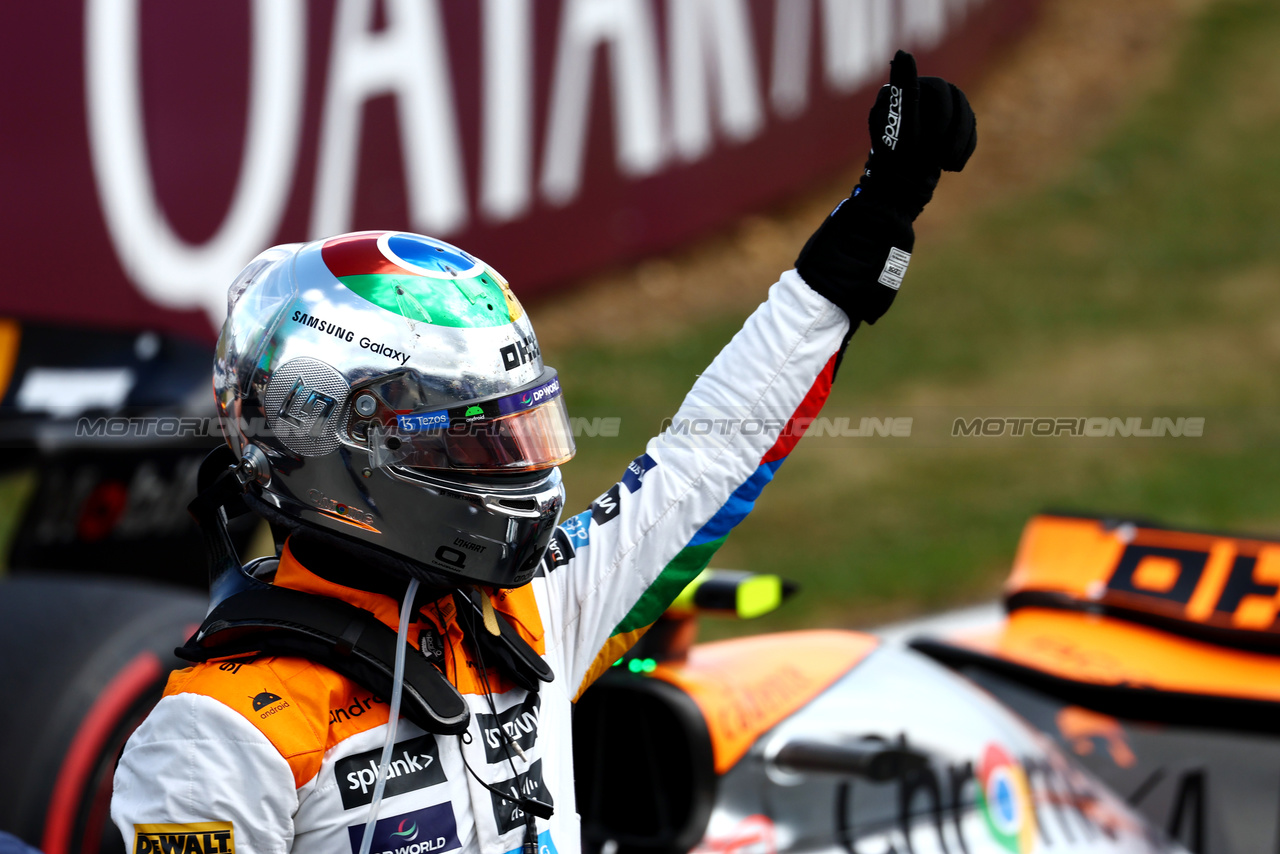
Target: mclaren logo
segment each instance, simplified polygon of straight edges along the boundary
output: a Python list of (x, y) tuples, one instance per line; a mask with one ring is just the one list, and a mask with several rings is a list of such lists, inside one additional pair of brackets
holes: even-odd
[(229, 822), (204, 822), (187, 824), (134, 824), (135, 840), (133, 854), (235, 854), (233, 825)]

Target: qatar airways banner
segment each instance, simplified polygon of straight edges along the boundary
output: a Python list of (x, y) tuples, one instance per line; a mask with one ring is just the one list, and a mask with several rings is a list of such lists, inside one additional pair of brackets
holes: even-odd
[(5, 4), (0, 42), (4, 243), (6, 271), (0, 314), (26, 319), (129, 329), (151, 328), (208, 339), (224, 314), (227, 283), (248, 260), (267, 246), (365, 228), (415, 230), (447, 239), (488, 260), (527, 298), (550, 292), (591, 271), (685, 241), (861, 159), (868, 148), (865, 115), (896, 47), (914, 50), (924, 71), (964, 82), (984, 56), (1023, 26), (1035, 5), (1027, 0), (274, 0), (198, 3), (131, 0), (47, 0)]

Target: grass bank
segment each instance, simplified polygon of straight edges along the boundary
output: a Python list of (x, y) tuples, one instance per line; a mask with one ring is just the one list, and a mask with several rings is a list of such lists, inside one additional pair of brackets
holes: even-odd
[[(1059, 183), (955, 224), (919, 243), (902, 296), (882, 322), (855, 335), (826, 415), (833, 417), (913, 417), (911, 438), (821, 438), (805, 439), (713, 563), (723, 566), (780, 572), (805, 585), (801, 599), (757, 628), (811, 624), (854, 625), (992, 596), (1005, 576), (1024, 519), (1045, 507), (1141, 516), (1177, 524), (1280, 533), (1280, 187), (1280, 8), (1273, 3), (1222, 0), (1192, 21), (1171, 77)], [(608, 488), (743, 318), (732, 313), (708, 316), (675, 342), (548, 347), (547, 360), (559, 368), (575, 415), (622, 417), (620, 437), (581, 439), (579, 458), (566, 469), (572, 509)], [(953, 438), (949, 430), (956, 417), (1204, 417), (1202, 438)], [(1001, 134), (978, 118), (983, 138)], [(763, 295), (766, 282), (741, 284)]]

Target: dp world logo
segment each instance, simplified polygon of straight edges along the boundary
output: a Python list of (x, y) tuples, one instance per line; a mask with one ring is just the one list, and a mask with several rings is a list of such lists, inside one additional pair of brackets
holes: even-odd
[[(398, 837), (404, 842), (412, 842), (418, 837), (418, 825), (407, 818), (402, 820), (399, 824), (400, 829), (392, 833), (392, 836)], [(408, 828), (404, 828), (406, 824), (410, 824)]]
[[(456, 821), (450, 802), (445, 802), (427, 808), (400, 815), (378, 820), (374, 828), (370, 854), (436, 854), (461, 848), (457, 834)], [(365, 826), (363, 817), (358, 825), (347, 827), (353, 854), (358, 854)]]

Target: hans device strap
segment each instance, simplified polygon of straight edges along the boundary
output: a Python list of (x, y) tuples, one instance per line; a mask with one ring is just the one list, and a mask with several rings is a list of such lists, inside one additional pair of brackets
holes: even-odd
[(500, 670), (518, 686), (529, 692), (538, 692), (539, 681), (549, 683), (554, 680), (553, 671), (517, 632), (501, 613), (495, 613), (499, 635), (493, 636), (482, 624), (482, 609), (478, 598), (483, 594), (473, 589), (467, 592), (455, 589), (453, 596), (457, 610), (459, 623), (466, 635), (479, 649), (482, 660), (497, 660)]
[[(240, 655), (302, 657), (327, 667), (385, 698), (391, 695), (397, 634), (367, 612), (344, 602), (284, 588), (268, 587), (235, 593), (216, 606), (187, 644), (175, 650), (179, 658), (196, 663)], [(443, 734), (461, 734), (467, 727), (471, 713), (459, 691), (420, 653), (411, 647), (405, 660), (402, 713), (425, 731)]]
[[(398, 634), (365, 611), (335, 599), (267, 585), (241, 565), (226, 529), (226, 518), (248, 511), (242, 496), (253, 488), (258, 464), (250, 447), (239, 463), (226, 445), (212, 451), (201, 466), (199, 493), (188, 509), (201, 528), (209, 561), (211, 595), (215, 605), (195, 634), (175, 652), (182, 659), (196, 663), (231, 657), (297, 656), (325, 666), (382, 697), (391, 697)], [(471, 714), (461, 694), (419, 650), (411, 647), (405, 661), (403, 714), (429, 733), (458, 734), (466, 730)], [(455, 595), (460, 623), (476, 644), (483, 659), (497, 659), (501, 670), (523, 689), (536, 693), (539, 682), (552, 682), (552, 671), (504, 618), (497, 616), (498, 636), (476, 629), (474, 617), (481, 607), (461, 593)]]

